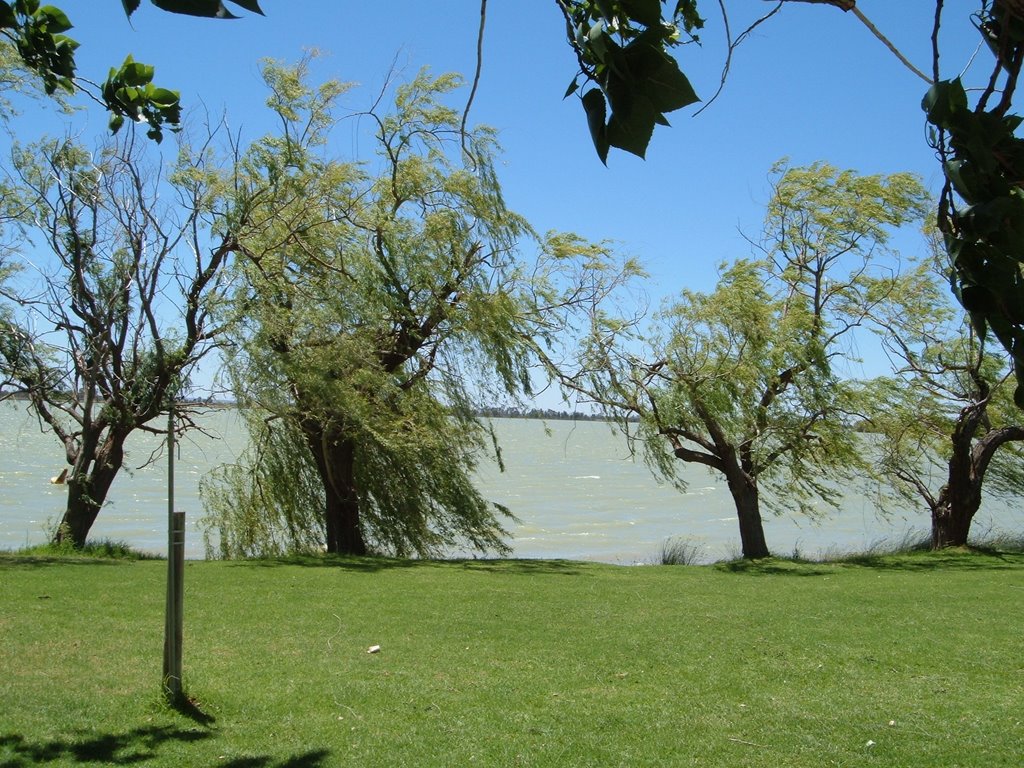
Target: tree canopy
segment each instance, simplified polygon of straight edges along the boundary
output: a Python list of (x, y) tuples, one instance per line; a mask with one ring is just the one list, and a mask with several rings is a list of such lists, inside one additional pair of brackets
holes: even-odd
[[(0, 34), (13, 44), (26, 67), (40, 78), (47, 94), (72, 93), (80, 89), (89, 90), (89, 84), (77, 77), (75, 55), (80, 43), (66, 34), (74, 27), (70, 19), (58, 6), (40, 4), (39, 0), (0, 0)], [(179, 128), (181, 118), (180, 94), (176, 91), (156, 86), (153, 82), (154, 68), (128, 57), (120, 66), (111, 68), (107, 78), (93, 96), (102, 102), (110, 113), (110, 130), (116, 134), (127, 120), (146, 124), (148, 136), (158, 142), (162, 140), (164, 127)], [(219, 0), (151, 0), (153, 5), (172, 13), (222, 19), (238, 18)], [(234, 4), (254, 13), (263, 14), (256, 0), (229, 0)], [(125, 13), (130, 17), (140, 6), (142, 0), (121, 0)]]
[(652, 326), (631, 334), (632, 327), (598, 313), (593, 316), (593, 332), (581, 350), (581, 365), (565, 385), (595, 400), (640, 446), (655, 475), (686, 489), (678, 471), (679, 462), (700, 464), (725, 478), (736, 508), (744, 557), (768, 556), (761, 516), (762, 501), (772, 511), (818, 515), (817, 500), (835, 505), (840, 495), (837, 482), (869, 464), (851, 427), (863, 410), (862, 389), (846, 375), (853, 359), (850, 336), (880, 304), (900, 301), (906, 293), (886, 248), (891, 230), (924, 216), (926, 195), (919, 181), (910, 175), (864, 176), (819, 164), (804, 168), (777, 166), (762, 239), (756, 243), (757, 259), (739, 261), (727, 267), (713, 293), (686, 291), (656, 314)]
[[(332, 113), (342, 84), (309, 85), (304, 63), (292, 69), (270, 62), (263, 68), (271, 107), (280, 118), (281, 132), (258, 141), (242, 159), (231, 204), (254, 224), (238, 234), (243, 253), (233, 335), (239, 352), (230, 360), (237, 398), (253, 415), (253, 430), (260, 442), (245, 471), (226, 474), (227, 494), (208, 489), (225, 554), (246, 552), (249, 528), (268, 532), (263, 547), (296, 547), (317, 539), (328, 551), (361, 554), (369, 550), (429, 555), (448, 545), (504, 552), (502, 510), (486, 501), (472, 484), (473, 469), (491, 445), (490, 433), (475, 417), (481, 403), (531, 394), (534, 350), (554, 334), (543, 308), (581, 301), (593, 293), (600, 277), (585, 285), (565, 278), (568, 266), (589, 260), (593, 276), (606, 256), (565, 235), (537, 239), (526, 221), (505, 207), (494, 168), (497, 148), (492, 131), (482, 128), (462, 133), (460, 113), (443, 102), (461, 81), (454, 75), (431, 76), (427, 71), (394, 89), (394, 106), (387, 112), (378, 106), (361, 116), (374, 126), (374, 156), (345, 162), (324, 157), (324, 142), (338, 119)], [(314, 522), (295, 507), (311, 502), (322, 512)], [(522, 251), (534, 248), (539, 255), (527, 262)]]
[(914, 509), (924, 503), (931, 517), (932, 548), (967, 545), (973, 519), (985, 498), (1018, 498), (1024, 491), (1024, 429), (1020, 411), (1012, 402), (1012, 371), (1004, 351), (988, 349), (959, 308), (954, 308), (945, 288), (946, 280), (934, 260), (924, 260), (909, 277), (912, 287), (902, 311), (878, 317), (884, 343), (897, 366), (893, 374), (870, 382), (869, 421), (871, 447), (878, 457), (872, 468), (881, 476), (886, 508), (891, 508), (889, 492)]
[[(223, 288), (222, 277), (235, 242), (229, 233), (209, 231), (207, 197), (217, 174), (208, 173), (206, 153), (183, 150), (173, 173), (165, 180), (158, 165), (147, 161), (143, 146), (129, 137), (112, 140), (94, 154), (73, 140), (47, 140), (15, 150), (13, 177), (6, 182), (22, 206), (20, 251), (33, 240), (44, 253), (24, 261), (33, 267), (0, 287), (0, 382), (26, 397), (41, 423), (57, 437), (66, 457), (68, 494), (65, 511), (54, 537), (82, 546), (107, 497), (111, 484), (126, 462), (125, 441), (135, 430), (147, 430), (187, 389), (189, 375), (219, 341), (211, 312)], [(178, 427), (190, 424), (186, 415)]]

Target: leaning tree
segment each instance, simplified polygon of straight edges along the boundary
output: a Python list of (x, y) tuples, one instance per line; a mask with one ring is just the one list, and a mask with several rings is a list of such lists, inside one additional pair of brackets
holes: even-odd
[(322, 545), (330, 553), (362, 554), (370, 550), (426, 555), (450, 544), (503, 552), (502, 509), (484, 500), (472, 483), (473, 470), (492, 439), (474, 411), (482, 403), (529, 394), (535, 350), (563, 328), (552, 326), (550, 308), (586, 301), (617, 274), (606, 251), (565, 235), (550, 235), (539, 244), (527, 223), (504, 205), (494, 166), (496, 146), (491, 130), (462, 131), (460, 113), (444, 103), (460, 79), (423, 73), (394, 89), (394, 106), (386, 111), (379, 101), (359, 119), (372, 130), (362, 138), (375, 152), (359, 162), (330, 159), (327, 136), (339, 119), (332, 113), (343, 87), (336, 83), (310, 86), (304, 61), (296, 68), (267, 63), (263, 71), (281, 130), (255, 143), (241, 163), (233, 204), (251, 224), (239, 232), (241, 289), (234, 298), (236, 352), (229, 361), (237, 396), (248, 412), (255, 443), (249, 459), (204, 487), (225, 556)]
[(679, 468), (686, 462), (702, 465), (724, 477), (735, 506), (744, 558), (768, 557), (761, 508), (818, 515), (817, 500), (835, 505), (841, 493), (835, 479), (847, 477), (869, 461), (851, 426), (863, 408), (861, 390), (846, 376), (854, 359), (851, 337), (880, 304), (900, 301), (906, 291), (888, 244), (892, 230), (923, 216), (926, 195), (919, 181), (911, 175), (863, 176), (820, 163), (806, 168), (776, 167), (761, 241), (754, 242), (759, 259), (738, 261), (724, 271), (713, 293), (686, 291), (663, 307), (641, 334), (621, 332), (637, 328), (600, 313), (593, 316), (592, 334), (581, 349), (580, 366), (564, 384), (599, 403), (641, 449), (654, 474), (686, 490)]
[[(0, 313), (0, 367), (5, 382), (26, 398), (43, 425), (61, 441), (68, 465), (66, 506), (54, 539), (82, 547), (126, 458), (125, 441), (134, 431), (164, 429), (153, 422), (187, 391), (190, 373), (218, 344), (218, 326), (211, 321), (213, 307), (222, 296), (234, 237), (211, 229), (209, 215), (220, 171), (207, 168), (208, 154), (182, 146), (178, 162), (167, 176), (131, 133), (92, 152), (71, 140), (48, 140), (14, 151), (12, 182), (30, 212), (20, 256), (23, 268), (4, 285)], [(178, 429), (186, 428), (191, 420), (184, 413)]]
[(913, 287), (901, 312), (879, 316), (879, 327), (895, 367), (894, 374), (871, 382), (869, 431), (879, 461), (873, 466), (884, 482), (880, 489), (887, 494), (894, 490), (898, 500), (914, 507), (923, 501), (931, 516), (931, 548), (967, 545), (973, 520), (986, 499), (1015, 500), (1024, 492), (1024, 430), (1019, 409), (1014, 406), (1012, 365), (1002, 349), (991, 350), (957, 306), (953, 308), (940, 267), (934, 261), (921, 264), (913, 275)]

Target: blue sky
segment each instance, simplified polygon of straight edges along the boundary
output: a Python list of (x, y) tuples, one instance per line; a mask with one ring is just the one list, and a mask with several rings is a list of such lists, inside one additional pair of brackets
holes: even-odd
[[(829, 6), (791, 2), (737, 49), (724, 91), (710, 108), (693, 118), (694, 107), (669, 116), (674, 127), (657, 129), (646, 161), (613, 151), (606, 169), (595, 156), (578, 101), (561, 98), (577, 67), (565, 40), (561, 19), (553, 0), (489, 0), (482, 79), (470, 120), (497, 127), (504, 149), (501, 178), (509, 206), (527, 217), (537, 230), (570, 230), (592, 239), (612, 239), (643, 262), (653, 277), (649, 289), (654, 300), (684, 288), (710, 290), (720, 262), (750, 254), (739, 230), (757, 236), (768, 192), (767, 175), (773, 162), (786, 155), (797, 165), (820, 160), (864, 173), (917, 172), (934, 191), (940, 184), (939, 168), (928, 145), (920, 101), (928, 86), (905, 68), (853, 15)], [(99, 81), (128, 53), (157, 67), (156, 84), (177, 89), (194, 117), (226, 115), (232, 130), (251, 140), (269, 128), (257, 63), (264, 55), (294, 62), (307, 47), (327, 53), (314, 67), (317, 76), (361, 83), (345, 100), (354, 110), (368, 104), (394, 64), (410, 76), (422, 67), (473, 74), (479, 0), (378, 0), (260, 0), (267, 16), (218, 21), (171, 16), (145, 2), (129, 24), (118, 0), (61, 0), (75, 27), (80, 75)], [(860, 9), (921, 69), (931, 71), (930, 37), (934, 3), (923, 0), (859, 0)], [(715, 0), (702, 0), (707, 23), (702, 46), (682, 49), (678, 54), (699, 95), (708, 98), (716, 91), (725, 57), (722, 20)], [(956, 75), (968, 62), (980, 38), (967, 18), (979, 0), (947, 0), (943, 45), (944, 76)], [(734, 35), (774, 5), (762, 0), (730, 0)], [(74, 119), (85, 135), (103, 132), (107, 117), (96, 107)], [(33, 114), (18, 124), (26, 131), (61, 131), (59, 117)], [(334, 148), (340, 157), (358, 153), (358, 139), (341, 133)], [(915, 251), (917, 238), (905, 238), (900, 246)]]

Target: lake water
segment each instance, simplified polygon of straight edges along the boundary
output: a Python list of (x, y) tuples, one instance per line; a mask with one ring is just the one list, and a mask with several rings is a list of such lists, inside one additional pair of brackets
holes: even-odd
[[(735, 514), (725, 484), (699, 466), (687, 466), (688, 493), (658, 485), (641, 462), (630, 459), (624, 439), (605, 423), (500, 419), (494, 420), (507, 470), (502, 474), (493, 466), (483, 467), (477, 484), (486, 496), (509, 507), (521, 522), (509, 525), (514, 556), (526, 558), (565, 558), (628, 564), (655, 562), (667, 538), (681, 536), (702, 550), (706, 561), (739, 555), (739, 544)], [(0, 550), (43, 542), (62, 514), (66, 488), (48, 481), (64, 467), (62, 448), (52, 435), (44, 433), (22, 403), (0, 403)], [(119, 475), (90, 536), (124, 541), (139, 549), (166, 554), (167, 454), (147, 466), (147, 460), (162, 446), (160, 437), (137, 433), (128, 443), (128, 468)], [(765, 524), (769, 547), (778, 554), (863, 550), (881, 542), (928, 531), (925, 513), (880, 519), (866, 498), (850, 495), (839, 512), (816, 524), (803, 518), (767, 517)], [(181, 442), (175, 460), (175, 508), (187, 511), (186, 553), (189, 558), (203, 558), (204, 547), (197, 523), (203, 512), (198, 495), (198, 480), (213, 467), (232, 460), (244, 449), (246, 437), (239, 416), (233, 409), (216, 409), (199, 419), (206, 434), (193, 433)], [(976, 517), (973, 531), (1024, 531), (1024, 505), (988, 502)]]

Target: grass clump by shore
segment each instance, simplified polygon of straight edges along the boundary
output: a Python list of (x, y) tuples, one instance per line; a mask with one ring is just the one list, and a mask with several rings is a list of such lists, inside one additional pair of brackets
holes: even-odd
[[(25, 558), (51, 558), (66, 559), (71, 558), (137, 560), (153, 560), (166, 559), (158, 555), (136, 549), (126, 542), (107, 539), (88, 541), (82, 548), (77, 548), (69, 541), (60, 543), (48, 542), (18, 549), (12, 554)], [(0, 552), (0, 557), (5, 553)]]
[(777, 559), (699, 567), (623, 567), (563, 561), (483, 561), (415, 562), (371, 559), (299, 558), (287, 561), (187, 562), (185, 577), (185, 686), (194, 706), (184, 714), (162, 705), (159, 691), (166, 565), (160, 561), (0, 556), (0, 766), (124, 764), (296, 768), (339, 766), (875, 766), (1017, 766), (1024, 751), (1024, 667), (1019, 650), (1024, 621), (1024, 554), (953, 551), (884, 556), (870, 563), (806, 563)]

